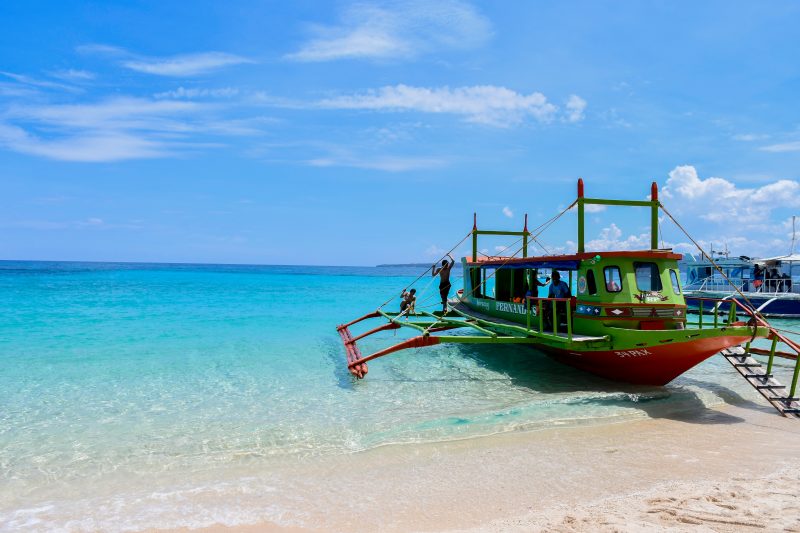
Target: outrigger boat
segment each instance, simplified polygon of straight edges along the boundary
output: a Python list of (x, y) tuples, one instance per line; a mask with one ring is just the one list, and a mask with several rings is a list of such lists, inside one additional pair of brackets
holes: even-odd
[[(577, 254), (528, 256), (528, 244), (542, 232), (531, 234), (526, 223), (522, 232), (478, 230), (476, 216), (472, 226), (472, 255), (461, 259), (464, 283), (456, 298), (449, 300), (445, 313), (420, 310), (406, 316), (380, 309), (337, 327), (344, 343), (349, 371), (359, 379), (368, 374), (367, 362), (401, 350), (448, 343), (463, 344), (528, 344), (567, 364), (609, 379), (636, 384), (663, 385), (720, 351), (785, 416), (800, 414), (800, 405), (794, 397), (800, 365), (798, 360), (789, 396), (780, 396), (777, 391), (783, 388), (770, 373), (778, 341), (786, 344), (797, 354), (800, 348), (773, 328), (747, 306), (734, 299), (726, 318), (715, 314), (713, 321), (700, 314), (696, 323), (687, 321), (687, 307), (680, 284), (677, 261), (683, 256), (668, 249), (659, 249), (657, 244), (659, 207), (668, 214), (658, 199), (657, 183), (652, 184), (650, 201), (628, 201), (585, 197), (583, 181), (578, 179), (578, 197), (562, 214), (576, 205), (578, 222)], [(590, 205), (643, 206), (651, 210), (651, 249), (637, 251), (586, 251), (584, 244), (584, 208)], [(522, 239), (521, 257), (490, 257), (478, 255), (478, 237), (482, 235), (516, 236)], [(363, 357), (356, 343), (379, 331), (410, 329), (418, 335)], [(544, 270), (561, 272), (561, 277), (569, 282), (571, 298), (539, 298), (537, 279)], [(750, 342), (756, 338), (773, 339), (769, 365), (764, 373), (751, 355)], [(380, 326), (353, 337), (351, 326), (369, 319), (384, 319)], [(752, 317), (746, 322), (737, 319), (736, 306)]]
[(741, 256), (737, 258), (724, 257), (713, 261), (709, 258), (696, 259), (683, 263), (686, 273), (684, 292), (690, 311), (700, 312), (701, 308), (706, 312), (727, 312), (730, 304), (723, 301), (715, 309), (703, 308), (703, 298), (726, 300), (742, 294), (746, 296), (749, 304), (763, 316), (779, 318), (800, 318), (800, 253), (791, 253), (787, 255), (760, 259)]

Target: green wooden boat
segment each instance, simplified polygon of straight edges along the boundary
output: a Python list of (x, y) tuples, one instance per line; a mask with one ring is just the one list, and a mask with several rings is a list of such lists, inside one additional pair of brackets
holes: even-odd
[[(679, 279), (677, 261), (683, 256), (657, 246), (659, 203), (657, 185), (653, 182), (650, 200), (639, 201), (585, 198), (583, 181), (579, 179), (577, 199), (567, 208), (578, 207), (578, 253), (564, 255), (528, 256), (528, 246), (536, 236), (527, 229), (527, 217), (523, 231), (479, 230), (475, 219), (471, 233), (472, 255), (461, 259), (464, 286), (448, 302), (446, 312), (417, 311), (407, 315), (381, 308), (337, 328), (343, 340), (350, 372), (359, 379), (366, 375), (368, 362), (397, 351), (446, 343), (527, 344), (567, 364), (610, 379), (636, 384), (663, 385), (720, 351), (745, 344), (756, 338), (775, 338), (778, 333), (746, 306), (734, 298), (726, 313), (689, 315)], [(589, 204), (646, 207), (651, 211), (651, 249), (634, 251), (586, 251), (584, 244), (584, 208)], [(518, 236), (523, 242), (518, 257), (487, 257), (478, 255), (478, 240), (481, 235)], [(366, 356), (361, 354), (356, 342), (377, 332), (402, 328), (414, 330), (416, 336)], [(542, 274), (557, 272), (568, 282), (570, 296), (563, 298), (539, 297), (537, 281)], [(351, 333), (350, 327), (367, 319), (383, 319), (382, 325), (356, 336)], [(746, 321), (738, 319), (737, 309), (751, 317)], [(795, 392), (798, 365), (790, 397)]]

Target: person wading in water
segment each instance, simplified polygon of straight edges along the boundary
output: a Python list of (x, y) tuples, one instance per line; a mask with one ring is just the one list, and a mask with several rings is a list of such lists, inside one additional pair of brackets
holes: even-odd
[(447, 300), (451, 286), (450, 279), (450, 273), (455, 261), (449, 253), (450, 263), (445, 259), (443, 259), (440, 267), (433, 266), (432, 275), (433, 277), (440, 276), (439, 288), (442, 302), (442, 309), (443, 315), (447, 310)]

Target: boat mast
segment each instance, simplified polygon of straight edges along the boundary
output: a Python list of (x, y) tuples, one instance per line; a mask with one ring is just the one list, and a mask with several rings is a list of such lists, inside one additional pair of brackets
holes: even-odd
[(616, 200), (593, 198), (584, 198), (584, 184), (582, 178), (579, 178), (577, 188), (578, 197), (576, 201), (578, 210), (578, 253), (585, 253), (584, 240), (584, 224), (585, 220), (584, 213), (584, 206), (587, 204), (602, 205), (631, 206), (650, 207), (651, 211), (651, 249), (655, 250), (658, 249), (658, 214), (659, 210), (658, 191), (657, 183), (652, 181), (651, 190), (651, 199), (648, 201), (638, 201)]
[(796, 227), (795, 229), (796, 216), (792, 216), (792, 238), (790, 255), (793, 255), (795, 251), (796, 235)]

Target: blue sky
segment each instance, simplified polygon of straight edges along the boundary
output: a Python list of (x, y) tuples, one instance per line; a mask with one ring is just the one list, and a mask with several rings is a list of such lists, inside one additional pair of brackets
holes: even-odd
[[(474, 210), (483, 229), (520, 229), (526, 211), (534, 227), (573, 201), (577, 176), (586, 179), (587, 195), (643, 199), (654, 179), (662, 188), (662, 200), (704, 245), (727, 246), (735, 253), (764, 256), (789, 252), (792, 215), (800, 215), (800, 61), (800, 4), (792, 2), (370, 2), (48, 2), (3, 1), (0, 10), (0, 259), (29, 259), (361, 265), (432, 260), (467, 234)], [(647, 247), (647, 212), (613, 208), (590, 214), (587, 238), (595, 249)], [(541, 237), (549, 252), (566, 252), (575, 246), (575, 214), (568, 214)], [(685, 252), (687, 239), (665, 222), (661, 240)], [(492, 254), (511, 241), (485, 239), (480, 246)]]

